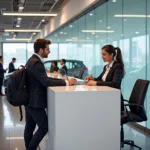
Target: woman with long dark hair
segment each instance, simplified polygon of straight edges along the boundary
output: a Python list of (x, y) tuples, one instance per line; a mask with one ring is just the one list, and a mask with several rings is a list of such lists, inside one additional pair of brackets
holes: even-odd
[[(108, 63), (105, 65), (102, 72), (99, 77), (95, 78), (92, 77), (92, 75), (86, 77), (86, 78), (84, 79), (89, 80), (87, 84), (87, 85), (92, 86), (96, 86), (94, 85), (101, 86), (107, 86), (119, 89), (121, 89), (121, 83), (123, 78), (125, 74), (124, 63), (123, 64), (122, 54), (120, 48), (118, 47), (115, 48), (114, 46), (110, 45), (104, 45), (106, 46), (102, 47), (102, 53), (101, 51), (103, 61)], [(124, 106), (122, 94), (121, 96), (121, 111), (124, 111)]]

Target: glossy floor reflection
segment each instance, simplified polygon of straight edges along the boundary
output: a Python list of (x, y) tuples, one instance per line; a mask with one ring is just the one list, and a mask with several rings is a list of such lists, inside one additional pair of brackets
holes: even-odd
[[(125, 140), (134, 140), (135, 144), (142, 148), (142, 150), (150, 150), (150, 138), (147, 134), (147, 136), (139, 132), (134, 129), (130, 128), (132, 127), (126, 126), (125, 126), (124, 130), (125, 136)], [(127, 145), (123, 148), (121, 149), (123, 150), (130, 150), (130, 146), (127, 146)], [(135, 149), (131, 149), (134, 150), (138, 150), (137, 148), (133, 148)]]
[(5, 97), (5, 96), (1, 97), (0, 98), (0, 150), (23, 150), (25, 149), (24, 144), (23, 136), (24, 126), (24, 119), (21, 123), (19, 120), (20, 118), (19, 109), (16, 107), (12, 107), (14, 106), (9, 105)]
[[(8, 104), (7, 99), (6, 101), (5, 97), (0, 97), (0, 150), (23, 150), (25, 149), (24, 144), (23, 135), (24, 127), (24, 123), (25, 125), (24, 118), (22, 122), (19, 121), (20, 117), (19, 109)], [(133, 140), (134, 138), (135, 144), (136, 144), (141, 147), (142, 147), (142, 150), (149, 150), (150, 148), (150, 137), (144, 135), (128, 126), (125, 126), (125, 139), (128, 139)], [(122, 150), (130, 150), (130, 148), (129, 146), (125, 146)], [(47, 145), (46, 147), (42, 150), (47, 150)], [(134, 149), (136, 150), (136, 148)]]

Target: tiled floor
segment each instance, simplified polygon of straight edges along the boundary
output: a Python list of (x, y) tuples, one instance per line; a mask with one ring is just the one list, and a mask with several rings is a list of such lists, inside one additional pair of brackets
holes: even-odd
[[(9, 105), (6, 100), (5, 97), (0, 97), (0, 150), (25, 150), (23, 137), (24, 123), (24, 118), (22, 122), (19, 121), (20, 118), (19, 109)], [(125, 139), (134, 139), (135, 143), (143, 148), (143, 150), (150, 150), (150, 137), (144, 135), (131, 128), (127, 126), (125, 126)], [(129, 146), (125, 146), (122, 150), (130, 150), (130, 148)], [(48, 148), (44, 149), (42, 150), (48, 150), (46, 149)], [(134, 149), (136, 150), (136, 148)]]

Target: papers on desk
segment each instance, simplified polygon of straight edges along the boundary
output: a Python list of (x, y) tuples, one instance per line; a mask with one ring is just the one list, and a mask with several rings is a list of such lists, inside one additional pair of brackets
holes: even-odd
[(87, 80), (75, 79), (77, 80), (76, 85), (86, 85), (88, 81), (89, 80)]

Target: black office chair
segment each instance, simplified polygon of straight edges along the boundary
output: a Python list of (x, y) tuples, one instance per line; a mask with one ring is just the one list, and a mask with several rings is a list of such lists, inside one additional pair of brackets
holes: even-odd
[[(142, 148), (134, 144), (134, 141), (128, 140), (124, 140), (124, 132), (123, 125), (129, 122), (140, 122), (147, 121), (147, 116), (145, 111), (144, 104), (145, 99), (149, 84), (149, 81), (147, 80), (138, 79), (135, 84), (132, 91), (130, 96), (129, 101), (125, 100), (123, 100), (129, 103), (125, 105), (126, 114), (122, 115), (121, 118), (121, 147), (124, 147), (124, 144), (126, 144), (130, 146), (131, 147), (135, 147), (139, 149), (140, 150), (142, 150)], [(129, 107), (130, 111), (127, 110), (127, 106)]]

